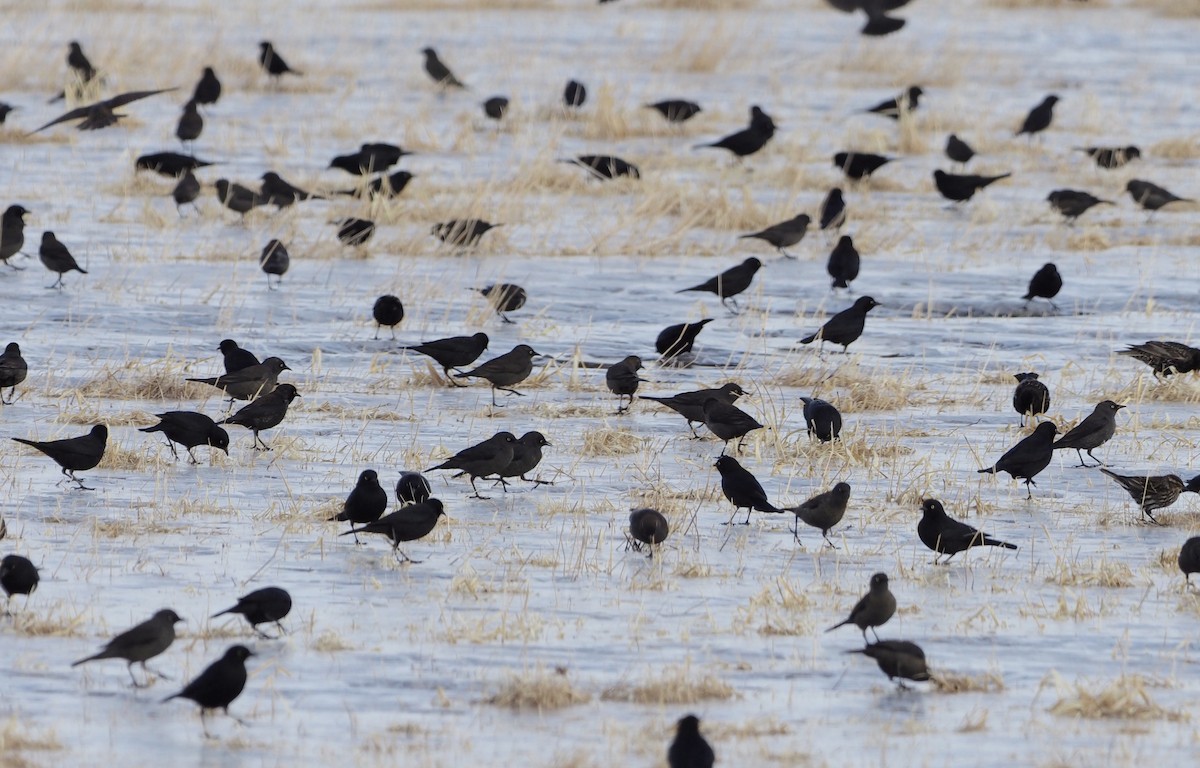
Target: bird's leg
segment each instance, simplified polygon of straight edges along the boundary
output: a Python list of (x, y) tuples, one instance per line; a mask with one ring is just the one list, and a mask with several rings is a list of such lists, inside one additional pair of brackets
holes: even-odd
[(398, 562), (403, 563), (419, 564), (421, 561), (414, 560), (402, 551), (398, 549), (398, 544), (393, 546), (393, 553), (398, 557)]
[[(875, 636), (876, 642), (879, 642), (877, 631), (875, 627), (871, 627), (872, 632)], [(864, 638), (864, 640), (866, 636), (866, 632), (864, 628), (863, 632)]]
[[(126, 666), (131, 678), (133, 688), (138, 689), (148, 687), (148, 683), (139, 683), (134, 675), (132, 670), (134, 662), (130, 661)], [(143, 661), (143, 668), (145, 672), (145, 666)]]
[(80, 479), (75, 476), (73, 471), (64, 468), (63, 473), (67, 475), (69, 479), (77, 484), (77, 489), (82, 490), (95, 490), (94, 488), (86, 486)]
[(547, 481), (535, 478), (533, 479), (526, 478), (524, 475), (520, 475), (520, 479), (527, 482), (531, 482), (535, 484), (535, 487), (542, 484), (550, 485), (554, 485), (554, 481)]
[(753, 511), (753, 507), (748, 508), (747, 516), (746, 520), (741, 525), (750, 525), (750, 518)]
[(475, 476), (471, 476), (470, 479), (471, 486), (474, 492), (474, 494), (469, 498), (475, 498), (485, 500), (489, 498), (481, 495), (475, 485)]
[(1094, 459), (1098, 462), (1098, 466), (1105, 466), (1104, 462), (1093, 455), (1091, 448), (1086, 451), (1090, 458)]
[(514, 389), (502, 387), (496, 387), (499, 389), (511, 395), (524, 396), (523, 394), (518, 391)]
[[(1077, 451), (1077, 455), (1081, 463), (1077, 466), (1084, 467), (1088, 467), (1092, 466), (1088, 464), (1083, 460), (1083, 455), (1080, 449), (1076, 449)], [(1090, 456), (1091, 454), (1090, 449), (1088, 452)]]
[(831, 548), (838, 549), (834, 543), (828, 538), (827, 532), (823, 531), (822, 535), (825, 540), (826, 544)]
[(505, 407), (498, 404), (495, 399), (496, 388), (494, 384), (491, 389), (491, 399), (493, 408)]
[(0, 396), (0, 402), (6, 405), (12, 405), (15, 401), (15, 385), (10, 389), (9, 398), (6, 400)]
[(792, 531), (794, 535), (794, 539), (795, 543), (800, 543), (798, 532), (799, 517), (794, 518), (794, 525)]
[(197, 466), (200, 462), (196, 458), (193, 452), (193, 448), (188, 448), (187, 450), (189, 457), (189, 463)]
[(741, 455), (744, 444), (745, 437), (744, 435), (740, 438), (736, 448), (737, 453)]
[(1158, 525), (1162, 525), (1153, 515), (1151, 511), (1143, 510), (1143, 515), (1150, 520), (1153, 524)]
[(908, 691), (913, 690), (901, 680), (902, 681), (898, 681), (898, 690), (903, 691)]
[(204, 734), (207, 739), (214, 739), (215, 737), (209, 732), (208, 727), (206, 715), (207, 710), (202, 707), (200, 711), (200, 715), (202, 722), (202, 726)]
[(281, 623), (279, 619), (274, 622), (281, 636), (287, 634), (285, 629)]
[(270, 635), (256, 626), (252, 627), (252, 628), (256, 635), (260, 638), (266, 640), (275, 640), (280, 638)]
[(444, 368), (444, 373), (450, 385), (454, 387), (461, 388), (466, 388), (469, 386), (465, 384), (458, 384), (451, 373), (449, 368)]
[[(178, 460), (178, 455), (173, 443), (170, 439), (167, 439), (167, 443), (170, 450), (174, 458)], [(195, 462), (193, 456), (193, 464)], [(190, 448), (189, 453), (190, 455)]]
[(728, 521), (722, 525), (730, 525), (734, 523), (734, 519), (741, 507), (735, 507), (735, 510)]
[[(258, 450), (268, 451), (272, 450), (271, 447), (261, 440), (258, 429), (253, 431), (255, 443), (255, 449)], [(257, 447), (261, 444), (261, 448)]]
[(171, 680), (172, 678), (159, 670), (150, 670), (145, 662), (141, 662), (143, 670), (147, 675), (148, 679), (152, 673), (155, 678), (161, 678), (165, 680)]
[(515, 324), (515, 322), (510, 319), (503, 313), (498, 313), (503, 323), (510, 324)]
[(786, 251), (784, 247), (780, 247), (777, 249), (784, 258), (793, 259), (798, 258), (795, 256), (790, 254)]
[(1026, 478), (1027, 492), (1027, 500), (1032, 500), (1032, 494), (1031, 489), (1032, 485), (1032, 481)]

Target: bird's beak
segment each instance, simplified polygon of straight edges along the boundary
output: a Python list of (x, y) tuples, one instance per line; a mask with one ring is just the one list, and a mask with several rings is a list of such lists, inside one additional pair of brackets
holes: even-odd
[(1115, 406), (1118, 410), (1121, 409), (1126, 408), (1127, 406), (1119, 404)]
[(284, 363), (283, 366), (283, 370), (292, 370), (291, 368)]

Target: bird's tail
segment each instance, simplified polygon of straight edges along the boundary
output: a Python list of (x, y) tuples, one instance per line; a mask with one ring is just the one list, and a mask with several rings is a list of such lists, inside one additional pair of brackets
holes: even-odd
[(139, 431), (146, 433), (151, 433), (155, 432), (162, 431), (162, 425), (158, 424), (150, 427), (143, 428), (139, 428)]
[(70, 667), (76, 667), (87, 662), (103, 658), (105, 658), (103, 652), (96, 654), (79, 660), (72, 663)]
[(20, 438), (15, 437), (11, 439), (17, 442), (31, 446), (37, 448), (38, 446), (36, 442), (31, 440)]
[(819, 332), (810, 335), (800, 340), (800, 343), (805, 344), (811, 343), (816, 339), (819, 334)]
[(698, 285), (676, 291), (677, 294), (680, 293), (696, 291), (701, 291), (705, 290), (704, 285)]
[(986, 535), (983, 535), (982, 540), (983, 544), (989, 546), (996, 546), (1014, 550), (1018, 549), (1017, 545), (1002, 541)]
[(769, 502), (765, 502), (756, 506), (752, 509), (765, 513), (782, 514), (786, 511), (776, 507)]
[(830, 632), (836, 629), (841, 627), (852, 623), (851, 619), (847, 619), (825, 630), (826, 633)]
[(228, 614), (234, 611), (235, 606), (212, 615), (210, 618), (215, 618), (224, 615)]
[(345, 512), (343, 511), (325, 520), (330, 521), (343, 521), (347, 519), (345, 516)]
[(879, 15), (869, 19), (867, 24), (861, 29), (861, 34), (869, 36), (883, 36), (897, 31), (904, 27), (906, 22), (902, 19), (890, 17), (883, 15)]
[(982, 473), (995, 474), (997, 473), (997, 469), (996, 465), (991, 467), (977, 470), (977, 473)]
[(165, 703), (171, 700), (178, 698), (182, 695), (182, 691), (172, 695), (165, 698), (160, 701), (160, 703)]
[(711, 143), (707, 144), (703, 144), (693, 145), (692, 148), (693, 150), (697, 149), (708, 148), (713, 148), (717, 146), (715, 143)]

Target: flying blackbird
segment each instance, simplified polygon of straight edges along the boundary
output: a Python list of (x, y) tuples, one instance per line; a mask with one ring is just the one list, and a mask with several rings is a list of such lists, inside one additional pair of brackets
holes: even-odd
[(501, 283), (486, 286), (478, 291), (491, 302), (496, 312), (504, 323), (514, 323), (507, 317), (506, 313), (518, 310), (526, 304), (528, 294), (524, 288), (515, 284)]
[(287, 414), (288, 406), (300, 395), (292, 384), (282, 384), (277, 386), (270, 392), (260, 396), (220, 423), (225, 424), (237, 424), (252, 430), (254, 439), (254, 447), (259, 450), (271, 450), (270, 446), (260, 439), (259, 432), (278, 426)]
[(273, 622), (281, 633), (285, 632), (280, 620), (287, 616), (292, 607), (292, 598), (286, 590), (273, 586), (259, 589), (240, 597), (235, 606), (214, 614), (211, 618), (229, 614), (242, 614), (256, 633), (265, 639), (275, 639), (258, 629), (259, 624)]
[(1045, 384), (1038, 380), (1039, 374), (1033, 372), (1015, 373), (1014, 377), (1018, 382), (1013, 395), (1013, 407), (1021, 416), (1020, 426), (1025, 426), (1025, 416), (1030, 416), (1036, 419), (1039, 415), (1047, 412), (1051, 401), (1049, 391)]
[(511, 432), (501, 431), (484, 441), (464, 449), (441, 463), (424, 471), (431, 471), (443, 469), (461, 471), (455, 477), (465, 474), (469, 476), (474, 498), (485, 499), (479, 492), (475, 485), (475, 479), (499, 474), (502, 470), (506, 469), (513, 459), (516, 441), (515, 437)]
[(1043, 101), (1029, 112), (1020, 128), (1015, 135), (1029, 134), (1031, 136), (1048, 128), (1052, 121), (1054, 105), (1061, 99), (1055, 95), (1047, 95)]
[(1017, 546), (996, 539), (966, 524), (948, 517), (940, 500), (926, 498), (922, 503), (923, 516), (917, 527), (918, 535), (922, 543), (936, 554), (934, 564), (942, 554), (947, 555), (946, 563), (956, 554), (978, 546), (996, 546), (1016, 550)]
[(738, 157), (743, 157), (756, 153), (768, 143), (775, 133), (776, 126), (771, 117), (764, 112), (757, 106), (752, 106), (750, 122), (748, 127), (727, 136), (713, 143), (697, 145), (692, 149), (707, 148), (717, 148), (726, 149)]
[(676, 734), (668, 749), (667, 756), (669, 768), (713, 768), (715, 761), (714, 751), (699, 731), (699, 719), (694, 715), (690, 714), (678, 720)]
[(894, 98), (888, 99), (866, 110), (867, 112), (880, 115), (897, 121), (902, 115), (907, 115), (914, 111), (919, 106), (919, 98), (925, 93), (920, 86), (910, 86), (902, 93)]
[(540, 463), (543, 457), (542, 447), (552, 446), (542, 433), (535, 431), (530, 431), (521, 436), (513, 446), (513, 458), (505, 468), (498, 473), (502, 484), (507, 487), (506, 478), (517, 477), (525, 481), (534, 483), (535, 487), (542, 484), (554, 484), (550, 481), (524, 477), (526, 474), (536, 468)]
[(1178, 558), (1178, 564), (1181, 570), (1185, 575), (1185, 588), (1190, 585), (1190, 574), (1200, 572), (1200, 537), (1190, 537), (1182, 546)]
[(375, 339), (378, 339), (379, 329), (384, 326), (388, 326), (394, 341), (395, 337), (394, 328), (404, 319), (404, 308), (399, 298), (389, 294), (378, 297), (374, 304), (372, 312), (376, 325)]
[(30, 212), (22, 206), (14, 204), (9, 206), (0, 219), (0, 259), (8, 266), (16, 270), (21, 270), (7, 260), (20, 252), (24, 244), (24, 216)]
[(830, 255), (827, 264), (827, 272), (833, 279), (831, 288), (849, 288), (849, 283), (858, 277), (860, 266), (860, 255), (854, 245), (851, 236), (842, 235)]
[(1076, 449), (1082, 467), (1092, 466), (1084, 461), (1082, 451), (1086, 451), (1089, 457), (1097, 460), (1099, 466), (1104, 464), (1092, 454), (1092, 450), (1100, 446), (1113, 437), (1116, 427), (1115, 418), (1118, 411), (1125, 407), (1110, 400), (1104, 400), (1097, 404), (1090, 414), (1053, 444), (1053, 449), (1068, 448)]
[(933, 174), (936, 188), (943, 197), (954, 202), (965, 202), (972, 198), (976, 192), (999, 180), (1012, 176), (1008, 173), (995, 176), (967, 175), (949, 174), (938, 169)]
[(400, 543), (418, 540), (432, 532), (439, 518), (445, 514), (442, 502), (435, 498), (430, 498), (425, 501), (407, 506), (387, 515), (376, 521), (339, 535), (345, 535), (361, 533), (380, 533), (386, 535), (392, 542), (393, 553), (404, 562), (417, 564), (421, 562), (411, 558), (398, 548)]
[[(618, 405), (617, 414), (623, 413), (632, 407), (633, 397), (641, 380), (636, 372), (644, 367), (639, 356), (631, 355), (607, 368), (605, 380), (606, 385), (610, 391), (618, 396)], [(624, 407), (623, 403), (627, 396), (629, 400), (629, 405)]]
[(727, 448), (728, 442), (733, 439), (739, 439), (736, 449), (740, 453), (746, 435), (750, 432), (764, 427), (748, 414), (735, 406), (716, 398), (710, 398), (705, 401), (703, 408), (704, 423), (713, 434), (724, 441), (722, 455)]
[(276, 386), (278, 377), (284, 370), (291, 370), (279, 357), (269, 357), (261, 363), (243, 368), (221, 376), (208, 378), (188, 378), (187, 380), (209, 385), (225, 391), (231, 400), (248, 400), (257, 396), (263, 392), (269, 392)]
[(332, 222), (338, 226), (337, 237), (339, 241), (346, 245), (357, 247), (365, 244), (374, 235), (376, 227), (374, 221), (357, 218), (341, 218)]
[(228, 649), (222, 657), (213, 663), (179, 692), (162, 700), (164, 702), (177, 698), (185, 698), (193, 701), (199, 705), (204, 733), (208, 736), (206, 715), (209, 710), (221, 709), (228, 715), (228, 707), (243, 691), (247, 678), (245, 660), (255, 655), (243, 645), (234, 645)]
[(1094, 206), (1101, 204), (1114, 205), (1111, 201), (1099, 199), (1087, 192), (1067, 189), (1059, 189), (1049, 193), (1047, 200), (1051, 206), (1064, 216), (1068, 223), (1073, 223), (1080, 216)]
[(844, 354), (848, 349), (848, 345), (857, 340), (863, 332), (867, 313), (879, 304), (872, 297), (864, 296), (857, 299), (852, 306), (834, 315), (816, 332), (800, 340), (803, 345), (820, 339), (822, 351), (824, 341), (842, 345)]
[(457, 88), (462, 89), (466, 87), (439, 58), (434, 48), (425, 48), (421, 50), (425, 57), (424, 68), (427, 74), (442, 88)]
[(221, 83), (217, 77), (212, 67), (205, 66), (202, 76), (197, 83), (192, 98), (195, 103), (201, 105), (207, 105), (214, 104), (219, 100), (222, 89)]
[(225, 339), (220, 342), (218, 349), (223, 355), (223, 362), (226, 374), (231, 374), (259, 364), (258, 358), (250, 351), (240, 347), (237, 342), (231, 339)]
[(104, 456), (109, 431), (105, 425), (101, 424), (93, 427), (88, 434), (72, 438), (49, 441), (34, 441), (21, 438), (12, 438), (14, 441), (28, 445), (40, 451), (59, 464), (63, 475), (77, 484), (78, 488), (84, 490), (95, 490), (86, 486), (74, 473), (95, 468)]
[(126, 115), (116, 113), (115, 110), (125, 105), (144, 98), (175, 90), (174, 88), (156, 90), (127, 92), (108, 99), (73, 109), (32, 131), (27, 135), (32, 135), (57, 124), (73, 120), (82, 119), (76, 128), (86, 131), (100, 129), (114, 125)]
[(737, 512), (742, 508), (747, 508), (747, 518), (743, 525), (748, 525), (752, 511), (756, 510), (766, 513), (782, 513), (782, 511), (770, 503), (761, 485), (751, 472), (742, 467), (734, 457), (722, 454), (716, 461), (715, 466), (720, 472), (722, 493), (735, 507), (735, 511), (726, 525), (732, 524)]
[(201, 135), (204, 125), (204, 121), (198, 110), (197, 103), (193, 100), (189, 100), (185, 105), (183, 111), (177, 124), (176, 135), (185, 146), (193, 142)]
[(670, 99), (644, 105), (647, 108), (655, 109), (670, 123), (683, 123), (702, 111), (702, 107), (694, 102), (680, 99)]
[(1181, 494), (1185, 492), (1200, 493), (1200, 476), (1195, 477), (1185, 483), (1179, 476), (1172, 474), (1160, 476), (1123, 476), (1101, 467), (1100, 471), (1117, 481), (1129, 494), (1140, 507), (1142, 519), (1149, 518), (1153, 523), (1158, 523), (1152, 513), (1156, 510), (1165, 508), (1175, 503)]
[(655, 401), (672, 409), (684, 417), (695, 438), (700, 438), (692, 424), (704, 422), (704, 403), (709, 399), (715, 399), (730, 404), (746, 393), (738, 384), (730, 382), (719, 388), (691, 391), (668, 397), (640, 396), (639, 399)]
[(217, 199), (227, 208), (238, 213), (244, 218), (246, 213), (257, 207), (266, 205), (268, 201), (258, 193), (242, 185), (230, 182), (224, 178), (216, 180), (214, 187), (216, 191)]
[(268, 171), (261, 178), (261, 184), (259, 196), (267, 203), (273, 204), (279, 209), (290, 206), (296, 202), (311, 199), (326, 199), (320, 196), (297, 187), (286, 181), (276, 173)]
[(576, 108), (580, 107), (586, 102), (587, 96), (587, 90), (584, 84), (572, 79), (567, 82), (563, 94), (563, 101), (565, 106), (569, 108)]
[(285, 246), (277, 239), (271, 239), (264, 248), (260, 256), (259, 264), (261, 269), (267, 276), (268, 288), (272, 289), (271, 275), (277, 276), (276, 286), (281, 285), (282, 277), (287, 271), (290, 265), (290, 256)]
[[(361, 472), (356, 485), (345, 501), (341, 512), (327, 519), (331, 521), (349, 521), (351, 526), (374, 522), (380, 518), (388, 507), (388, 495), (380, 485), (377, 473), (369, 469)], [(356, 534), (355, 543), (360, 543)]]
[(209, 417), (201, 413), (184, 411), (170, 411), (155, 415), (159, 420), (158, 424), (138, 430), (147, 433), (162, 432), (168, 441), (168, 446), (177, 460), (178, 455), (174, 446), (175, 442), (184, 447), (188, 453), (191, 464), (198, 464), (192, 449), (198, 446), (207, 445), (220, 450), (228, 454), (229, 434)]
[(706, 318), (693, 323), (686, 323), (669, 326), (661, 331), (656, 338), (655, 347), (662, 360), (668, 360), (691, 352), (696, 338), (707, 323), (711, 322), (714, 318)]
[(431, 497), (431, 488), (429, 483), (420, 472), (401, 471), (401, 475), (396, 485), (396, 493), (397, 499), (401, 506), (420, 503)]
[(7, 115), (18, 108), (5, 102), (0, 102), (0, 125), (4, 125)]
[(721, 298), (722, 304), (733, 313), (737, 315), (738, 307), (735, 297), (746, 290), (750, 286), (755, 274), (763, 265), (759, 258), (751, 257), (746, 259), (739, 265), (732, 267), (700, 284), (676, 292), (711, 292)]
[(593, 177), (602, 180), (610, 180), (624, 176), (636, 179), (640, 178), (640, 171), (638, 167), (618, 157), (609, 155), (582, 155), (575, 158), (560, 161), (578, 166), (587, 169)]
[(897, 605), (895, 598), (889, 590), (889, 579), (885, 573), (876, 573), (871, 578), (869, 584), (869, 592), (858, 601), (850, 613), (848, 618), (826, 630), (828, 632), (852, 623), (861, 630), (866, 641), (866, 629), (871, 628), (877, 642), (878, 639), (876, 628), (886, 623), (894, 615)]
[(669, 535), (669, 523), (661, 513), (653, 509), (645, 508), (632, 510), (629, 519), (629, 538), (631, 548), (637, 551), (641, 551), (643, 545), (649, 545), (651, 558), (655, 546), (662, 543)]
[(494, 96), (484, 101), (483, 105), (485, 116), (493, 120), (501, 121), (508, 109), (510, 101), (507, 97), (499, 96)]
[(818, 215), (821, 230), (838, 230), (846, 221), (846, 209), (842, 189), (835, 187), (829, 191), (821, 204)]
[(362, 144), (359, 150), (350, 154), (335, 156), (329, 164), (329, 168), (338, 168), (354, 175), (367, 175), (384, 171), (398, 162), (404, 156), (414, 154), (403, 150), (401, 147), (392, 144), (375, 142)]
[(1165, 189), (1147, 181), (1134, 179), (1127, 183), (1126, 188), (1134, 201), (1144, 209), (1152, 212), (1174, 202), (1194, 202), (1190, 199), (1182, 198), (1177, 196)]
[(847, 508), (851, 490), (850, 484), (839, 482), (830, 490), (816, 495), (796, 507), (785, 507), (782, 511), (794, 513), (795, 517), (795, 525), (793, 529), (795, 540), (799, 542), (798, 525), (801, 521), (812, 527), (820, 529), (823, 537), (829, 546), (835, 547), (828, 536), (829, 531), (842, 520)]
[(1141, 158), (1141, 150), (1136, 146), (1131, 145), (1124, 147), (1088, 147), (1079, 149), (1093, 158), (1098, 166), (1103, 169), (1114, 169), (1122, 167), (1132, 160)]
[(263, 69), (269, 74), (274, 82), (278, 82), (282, 75), (289, 74), (300, 76), (304, 73), (291, 68), (275, 50), (271, 42), (264, 41), (259, 43), (260, 52), (258, 60)]
[(177, 178), (190, 171), (194, 171), (200, 168), (210, 166), (215, 163), (198, 159), (190, 155), (185, 155), (173, 152), (161, 152), (139, 156), (135, 162), (135, 170), (148, 170), (170, 178)]
[(876, 171), (884, 165), (892, 161), (890, 157), (870, 153), (848, 152), (840, 152), (834, 155), (833, 162), (834, 166), (842, 170), (847, 177), (854, 180), (861, 180), (872, 175)]
[(927, 667), (923, 650), (913, 642), (898, 640), (887, 640), (869, 644), (861, 650), (849, 651), (847, 653), (860, 653), (875, 659), (880, 669), (892, 680), (900, 679), (898, 683), (900, 688), (908, 688), (903, 684), (904, 679), (916, 681), (928, 681), (930, 677)]
[(1200, 350), (1178, 342), (1166, 341), (1149, 341), (1143, 344), (1129, 346), (1124, 350), (1120, 350), (1117, 354), (1129, 356), (1146, 364), (1152, 368), (1156, 378), (1177, 373), (1187, 373), (1200, 369)]
[(825, 0), (829, 5), (845, 13), (852, 13), (857, 10), (862, 10), (867, 17), (867, 23), (859, 32), (865, 36), (883, 36), (900, 30), (906, 24), (905, 20), (887, 16), (885, 12), (895, 10), (906, 5), (909, 0)]
[(126, 660), (134, 688), (145, 687), (148, 683), (139, 683), (132, 673), (133, 663), (140, 663), (147, 680), (150, 674), (145, 662), (165, 652), (176, 639), (174, 624), (184, 620), (172, 610), (165, 609), (158, 611), (149, 619), (116, 636), (106, 644), (101, 651), (91, 656), (74, 662), (72, 667), (96, 660), (115, 658)]
[(1048, 466), (1052, 457), (1054, 439), (1058, 429), (1054, 423), (1048, 421), (1039, 423), (1031, 435), (1024, 438), (1008, 451), (991, 467), (977, 470), (978, 473), (996, 474), (1002, 471), (1007, 472), (1015, 479), (1023, 479), (1027, 487), (1028, 498), (1032, 499), (1031, 486), (1036, 484), (1032, 479)]
[(445, 222), (436, 224), (431, 228), (431, 234), (437, 237), (442, 242), (459, 247), (468, 247), (477, 245), (483, 236), (490, 230), (503, 225), (494, 224), (478, 219), (451, 219)]
[(806, 421), (807, 432), (810, 438), (815, 437), (822, 442), (829, 442), (839, 439), (842, 423), (842, 416), (835, 406), (828, 402), (818, 398), (802, 397), (803, 407), (803, 416)]
[(371, 198), (393, 198), (399, 196), (414, 177), (412, 173), (405, 171), (398, 171), (391, 174), (379, 176), (373, 179), (364, 187), (340, 191), (339, 194), (351, 196), (361, 196), (365, 194)]
[(39, 259), (47, 269), (59, 275), (57, 281), (49, 287), (61, 290), (64, 286), (63, 277), (66, 273), (73, 270), (84, 274), (88, 274), (86, 270), (81, 268), (65, 245), (58, 241), (53, 232), (44, 230), (39, 251)]
[(773, 246), (785, 257), (793, 258), (785, 249), (797, 244), (804, 238), (811, 219), (808, 215), (802, 213), (789, 220), (772, 225), (758, 232), (740, 236), (740, 240), (750, 238), (763, 240)]
[(468, 372), (454, 374), (454, 378), (482, 378), (488, 380), (491, 385), (492, 407), (501, 407), (495, 401), (495, 393), (497, 389), (515, 395), (524, 396), (512, 387), (526, 379), (532, 373), (533, 367), (532, 359), (539, 354), (527, 345), (521, 344), (516, 346), (510, 351), (488, 361)]
[(182, 218), (182, 205), (190, 204), (199, 212), (199, 207), (194, 203), (199, 196), (202, 188), (200, 182), (191, 171), (185, 171), (172, 190), (172, 197)]
[(1023, 298), (1026, 303), (1035, 298), (1046, 298), (1053, 308), (1058, 309), (1052, 300), (1061, 290), (1063, 283), (1061, 276), (1053, 263), (1047, 263), (1031, 278), (1027, 292)]
[(973, 148), (954, 134), (950, 134), (947, 140), (945, 151), (946, 156), (951, 160), (957, 163), (964, 165), (972, 159), (976, 153)]
[(17, 594), (30, 595), (36, 590), (40, 580), (39, 572), (30, 560), (22, 556), (14, 554), (8, 554), (0, 562), (0, 586), (6, 594), (6, 606), (11, 603), (12, 596)]
[(452, 386), (466, 386), (457, 384), (451, 374), (451, 369), (469, 365), (479, 358), (490, 342), (487, 334), (481, 332), (470, 336), (459, 336), (440, 339), (411, 346), (400, 347), (404, 350), (410, 350), (427, 356), (433, 359), (443, 368), (443, 372)]
[(9, 342), (0, 356), (0, 392), (5, 388), (10, 388), (9, 397), (6, 401), (0, 393), (0, 403), (9, 404), (14, 403), (15, 386), (21, 383), (27, 378), (28, 366), (21, 354), (19, 344), (15, 342)]

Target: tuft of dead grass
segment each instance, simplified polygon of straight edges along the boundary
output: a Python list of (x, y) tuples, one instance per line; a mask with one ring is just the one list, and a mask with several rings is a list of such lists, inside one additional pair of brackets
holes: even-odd
[(489, 704), (519, 710), (531, 710), (542, 711), (558, 709), (585, 703), (591, 700), (591, 694), (573, 687), (564, 670), (547, 671), (542, 668), (530, 673), (510, 674), (501, 685), (499, 691), (485, 700)]
[(1155, 683), (1140, 675), (1123, 675), (1107, 684), (1091, 684), (1084, 682), (1067, 683), (1056, 673), (1051, 673), (1052, 677), (1049, 681), (1043, 681), (1042, 686), (1052, 685), (1056, 690), (1059, 698), (1047, 711), (1060, 716), (1091, 719), (1160, 720), (1177, 722), (1189, 719), (1186, 712), (1163, 707), (1154, 702), (1147, 689), (1154, 687), (1164, 687), (1163, 683)]
[(1047, 579), (1047, 583), (1070, 587), (1085, 586), (1094, 586), (1112, 588), (1120, 588), (1133, 586), (1135, 582), (1133, 571), (1123, 563), (1102, 559), (1098, 562), (1092, 561), (1067, 560), (1060, 558), (1054, 571)]
[(581, 454), (586, 457), (605, 457), (629, 455), (637, 452), (642, 449), (645, 439), (630, 432), (614, 429), (601, 428), (587, 431), (583, 435)]
[(665, 669), (641, 683), (633, 685), (620, 684), (606, 689), (600, 697), (606, 701), (623, 701), (646, 704), (689, 704), (710, 700), (727, 700), (735, 697), (736, 693), (733, 687), (711, 674), (693, 675), (688, 667), (674, 667)]
[[(63, 746), (53, 730), (40, 731), (31, 727), (29, 722), (20, 720), (14, 715), (8, 718), (0, 730), (0, 756), (0, 760), (6, 766), (10, 757), (15, 757), (15, 753), (22, 751), (53, 751), (62, 750)], [(16, 761), (16, 765), (23, 764)]]
[(952, 694), (972, 692), (994, 693), (1004, 691), (1005, 687), (1002, 677), (998, 673), (990, 672), (979, 675), (968, 675), (949, 672), (939, 672), (931, 674), (934, 690), (940, 693)]
[(70, 390), (49, 394), (59, 397), (74, 395), (80, 399), (151, 400), (179, 401), (190, 400), (201, 400), (212, 395), (215, 390), (207, 385), (186, 381), (186, 373), (173, 366), (166, 367), (138, 362), (131, 362), (118, 366), (106, 365), (91, 379)]

